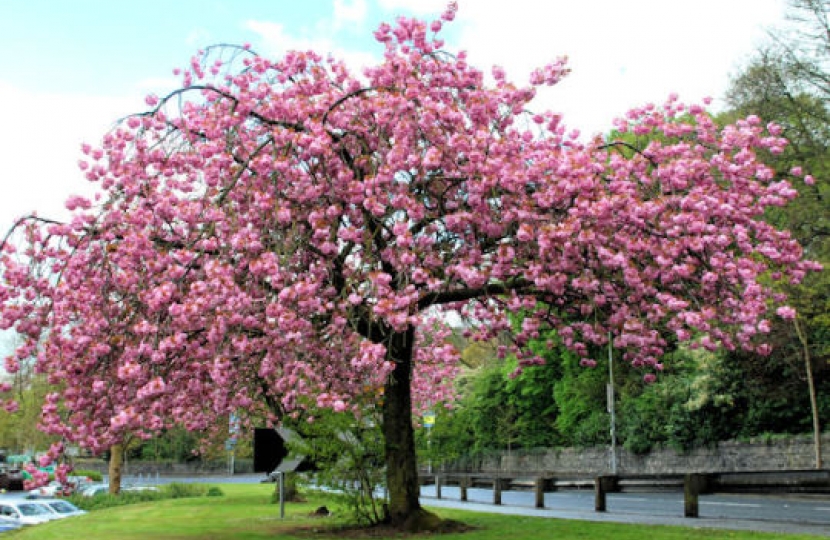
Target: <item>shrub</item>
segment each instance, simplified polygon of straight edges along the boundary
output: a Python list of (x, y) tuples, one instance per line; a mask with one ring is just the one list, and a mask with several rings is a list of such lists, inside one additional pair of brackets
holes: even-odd
[(193, 498), (205, 496), (222, 496), (223, 492), (217, 487), (211, 487), (201, 484), (172, 483), (158, 488), (134, 491), (123, 491), (118, 495), (102, 494), (91, 497), (87, 497), (76, 494), (66, 498), (80, 508), (88, 511), (145, 502), (181, 498)]
[(184, 483), (179, 483), (171, 483), (162, 487), (161, 491), (167, 494), (166, 498), (170, 498), (174, 499), (179, 498), (198, 497), (207, 495), (208, 487), (202, 484)]
[(92, 470), (79, 469), (72, 472), (71, 475), (74, 476), (85, 477), (95, 482), (102, 482), (103, 478), (102, 473), (98, 471)]

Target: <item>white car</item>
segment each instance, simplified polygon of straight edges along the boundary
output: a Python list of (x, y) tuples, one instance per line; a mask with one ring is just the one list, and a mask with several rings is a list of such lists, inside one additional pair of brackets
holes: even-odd
[(58, 517), (67, 517), (86, 514), (87, 512), (78, 508), (73, 504), (67, 501), (59, 499), (39, 499), (34, 501), (33, 501), (46, 507), (50, 511), (58, 515)]
[(60, 482), (56, 481), (52, 481), (45, 485), (28, 491), (29, 495), (33, 496), (48, 497), (54, 497), (63, 491), (63, 486)]
[[(82, 496), (91, 497), (109, 493), (109, 484), (92, 484), (82, 488), (79, 492)], [(154, 486), (138, 486), (122, 485), (121, 492), (146, 491), (158, 491), (158, 488)]]
[(58, 519), (60, 516), (39, 502), (34, 500), (28, 500), (2, 499), (0, 502), (0, 519), (6, 522), (10, 522), (22, 525), (29, 525), (43, 523), (54, 519)]
[(99, 494), (105, 494), (109, 492), (109, 484), (91, 484), (82, 488), (79, 492), (82, 496), (91, 497), (95, 496)]

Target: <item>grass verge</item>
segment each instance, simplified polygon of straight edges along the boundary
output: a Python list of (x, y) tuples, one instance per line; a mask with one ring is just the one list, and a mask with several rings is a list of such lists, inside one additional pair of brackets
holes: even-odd
[[(311, 516), (315, 509), (332, 502), (318, 495), (311, 496), (307, 502), (287, 504), (285, 520), (279, 518), (279, 506), (270, 502), (275, 486), (268, 484), (243, 485), (237, 484), (222, 484), (221, 489), (226, 496), (170, 499), (95, 510), (86, 515), (53, 522), (2, 534), (3, 540), (65, 540), (69, 538), (88, 540), (135, 540), (151, 538), (155, 540), (218, 540), (223, 539), (260, 540), (277, 538), (281, 540), (338, 539), (370, 538), (376, 540), (408, 537), (397, 533), (371, 535), (338, 529), (344, 525), (335, 517), (323, 518)], [(727, 531), (681, 527), (638, 525), (510, 516), (441, 509), (436, 512), (443, 517), (461, 521), (471, 526), (472, 531), (440, 535), (440, 540), (535, 540), (541, 538), (555, 538), (559, 540), (609, 538), (616, 540), (666, 540), (729, 539), (735, 540), (806, 539), (816, 540), (815, 536), (774, 534), (743, 531)]]

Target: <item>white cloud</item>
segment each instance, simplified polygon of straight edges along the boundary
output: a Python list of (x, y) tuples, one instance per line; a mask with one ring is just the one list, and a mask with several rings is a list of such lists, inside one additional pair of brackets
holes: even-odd
[[(315, 32), (312, 38), (307, 31), (299, 35), (287, 32), (282, 24), (269, 21), (248, 20), (245, 26), (259, 35), (263, 44), (263, 54), (275, 57), (281, 56), (290, 50), (313, 50), (323, 55), (331, 54), (336, 58), (343, 60), (357, 74), (361, 73), (363, 68), (376, 63), (377, 59), (371, 53), (343, 47), (332, 38), (332, 33)], [(325, 20), (321, 23), (325, 25)]]
[(150, 93), (161, 96), (171, 92), (181, 87), (181, 79), (172, 76), (170, 77), (151, 77), (140, 80), (136, 83), (136, 87), (140, 92)]
[[(378, 0), (379, 7), (387, 11), (398, 11), (405, 10), (419, 15), (430, 14), (438, 15), (444, 11), (450, 0)], [(466, 9), (468, 4), (474, 4), (469, 0), (468, 2), (460, 2), (462, 8)], [(502, 11), (504, 11), (505, 7), (504, 2), (500, 2)]]
[(263, 41), (265, 46), (268, 51), (279, 51), (284, 52), (290, 50), (321, 50), (333, 48), (333, 44), (330, 38), (319, 36), (311, 38), (293, 35), (287, 32), (282, 24), (275, 22), (267, 21), (249, 20), (246, 24), (247, 28), (258, 34)]
[(333, 17), (334, 23), (338, 28), (347, 24), (356, 25), (360, 26), (365, 22), (367, 14), (367, 7), (366, 0), (334, 0), (334, 12)]
[(114, 97), (25, 92), (9, 83), (0, 80), (0, 116), (4, 119), (0, 133), (0, 181), (5, 194), (0, 200), (0, 234), (4, 234), (16, 218), (36, 210), (40, 216), (62, 219), (68, 215), (62, 204), (72, 194), (91, 195), (96, 188), (84, 179), (77, 164), (81, 156), (80, 145), (84, 142), (95, 144), (117, 119), (141, 108), (140, 100)]
[[(477, 0), (460, 3), (457, 23), (461, 34), (457, 42), (470, 53), (470, 61), (488, 72), (491, 64), (504, 66), (510, 78), (523, 84), (532, 69), (563, 55), (569, 56), (572, 74), (556, 87), (540, 93), (539, 105), (563, 112), (567, 123), (589, 132), (608, 130), (612, 117), (623, 114), (628, 108), (651, 101), (661, 102), (672, 92), (678, 92), (684, 101), (697, 101), (706, 96), (719, 97), (724, 90), (730, 72), (745, 58), (764, 35), (762, 27), (781, 19), (783, 0), (698, 0), (693, 3), (669, 2), (665, 0), (595, 0), (590, 2), (511, 0), (508, 9), (502, 0)], [(394, 3), (404, 0), (382, 0)]]
[(196, 47), (203, 46), (208, 43), (212, 42), (213, 38), (212, 34), (208, 30), (201, 28), (197, 28), (192, 30), (185, 39), (186, 44), (191, 47)]

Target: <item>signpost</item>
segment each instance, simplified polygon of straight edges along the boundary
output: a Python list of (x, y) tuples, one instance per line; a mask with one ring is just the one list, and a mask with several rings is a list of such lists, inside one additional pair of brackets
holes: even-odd
[(428, 464), (428, 473), (431, 474), (432, 472), (431, 440), (431, 429), (435, 424), (436, 418), (436, 414), (432, 411), (427, 411), (423, 416), (423, 420), (425, 428), (426, 426), (428, 437), (428, 451), (429, 455)]
[(609, 382), (607, 386), (607, 410), (610, 415), (611, 456), (610, 457), (611, 473), (616, 476), (617, 472), (616, 430), (615, 401), (613, 367), (613, 355), (611, 337), (610, 331), (609, 334), (608, 354), (609, 362)]
[(229, 436), (225, 443), (225, 448), (229, 455), (229, 475), (233, 476), (235, 469), (235, 447), (237, 443), (237, 438), (240, 431), (240, 422), (238, 416), (233, 413), (229, 415)]

